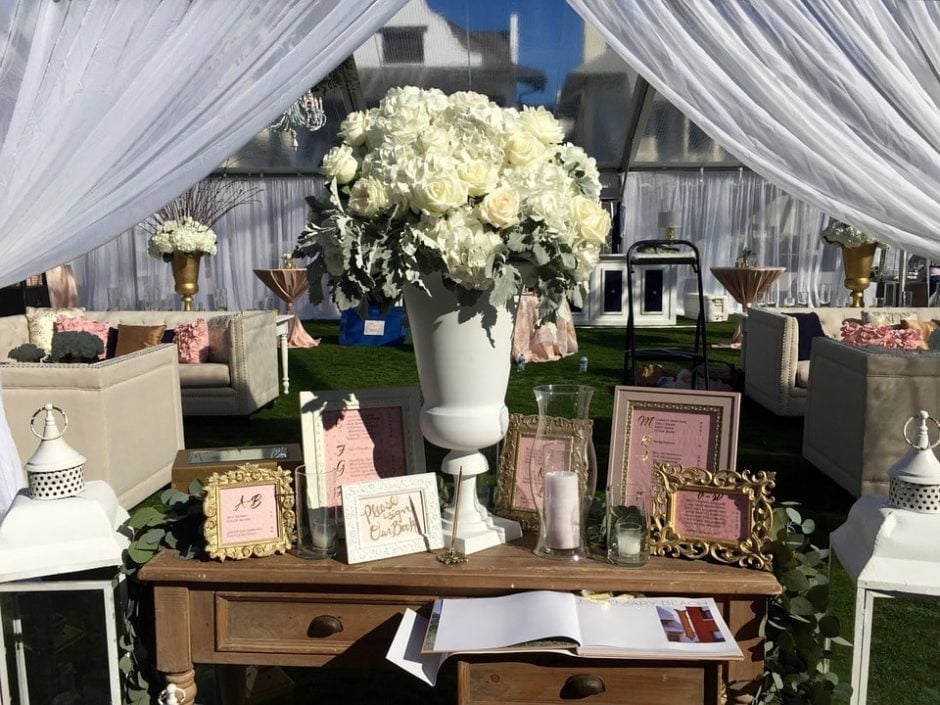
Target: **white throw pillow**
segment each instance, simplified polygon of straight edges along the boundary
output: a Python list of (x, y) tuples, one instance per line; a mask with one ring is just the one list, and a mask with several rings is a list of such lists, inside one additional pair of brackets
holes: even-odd
[(46, 354), (50, 353), (55, 320), (61, 315), (72, 318), (84, 314), (85, 308), (50, 308), (26, 307), (26, 314), (29, 333), (29, 342), (44, 350)]

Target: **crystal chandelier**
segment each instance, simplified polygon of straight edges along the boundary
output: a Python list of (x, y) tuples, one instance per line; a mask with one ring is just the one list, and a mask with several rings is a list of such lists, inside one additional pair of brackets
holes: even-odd
[(322, 98), (310, 89), (296, 101), (273, 123), (268, 128), (278, 132), (291, 132), (294, 150), (298, 149), (297, 129), (304, 129), (312, 132), (321, 129), (326, 123), (327, 117), (323, 107)]

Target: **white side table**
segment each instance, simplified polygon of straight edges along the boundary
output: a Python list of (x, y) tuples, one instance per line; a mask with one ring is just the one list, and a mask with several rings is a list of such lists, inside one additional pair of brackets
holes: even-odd
[(288, 354), (288, 340), (290, 329), (290, 324), (294, 317), (293, 312), (285, 315), (278, 315), (276, 318), (276, 329), (280, 358), (280, 362), (282, 377), (282, 392), (285, 394), (289, 393)]
[(940, 545), (936, 540), (940, 516), (913, 512), (889, 506), (886, 497), (879, 495), (864, 495), (854, 504), (845, 523), (830, 534), (830, 546), (856, 586), (853, 645), (852, 685), (853, 691), (851, 705), (864, 705), (867, 701), (868, 674), (873, 614), (875, 599), (914, 595), (940, 597)]

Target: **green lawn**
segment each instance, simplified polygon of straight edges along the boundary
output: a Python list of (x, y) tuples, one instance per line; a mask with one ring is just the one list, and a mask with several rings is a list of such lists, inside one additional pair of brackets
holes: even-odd
[[(300, 442), (298, 391), (419, 385), (412, 348), (342, 346), (338, 345), (338, 322), (306, 322), (306, 329), (322, 343), (315, 349), (292, 349), (289, 354), (291, 392), (245, 420), (191, 417), (185, 418), (186, 446), (193, 447)], [(826, 546), (829, 532), (842, 523), (854, 499), (801, 457), (802, 418), (780, 418), (743, 397), (740, 422), (738, 468), (776, 472), (775, 499), (800, 502), (803, 513), (816, 521), (815, 543)], [(915, 600), (884, 601), (877, 603), (869, 698), (870, 705), (926, 705), (940, 702), (937, 677), (940, 672), (940, 649), (935, 648), (940, 632), (940, 603)], [(614, 386), (621, 383), (625, 334), (621, 328), (579, 328), (579, 354), (554, 363), (532, 364), (512, 372), (506, 401), (511, 412), (537, 413), (532, 387), (547, 383), (577, 382), (595, 387), (591, 409), (599, 469), (598, 487), (604, 487), (609, 450)], [(340, 696), (343, 702), (425, 703), (453, 701), (452, 684), (446, 680), (432, 691), (409, 676), (393, 672), (376, 676), (375, 685), (365, 685), (358, 675), (323, 669), (285, 669), (296, 684), (293, 693), (270, 701), (274, 705), (310, 702), (313, 689), (337, 695), (354, 686), (357, 698)], [(638, 329), (638, 347), (691, 347), (695, 328), (680, 325), (672, 328)], [(851, 582), (836, 575), (833, 603), (839, 615), (849, 615), (854, 597)], [(732, 336), (733, 322), (708, 324), (708, 341), (721, 343)], [(740, 367), (739, 352), (719, 349), (709, 351), (710, 358)], [(848, 652), (833, 667), (847, 681), (852, 659)], [(443, 450), (427, 445), (428, 469), (433, 469), (443, 455)], [(578, 357), (588, 356), (588, 372), (578, 372)], [(200, 678), (206, 686), (211, 684), (212, 673), (201, 669)]]

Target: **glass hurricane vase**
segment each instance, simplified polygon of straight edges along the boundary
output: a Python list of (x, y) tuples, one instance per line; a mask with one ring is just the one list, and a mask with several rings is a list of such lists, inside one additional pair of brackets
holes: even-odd
[(546, 385), (533, 388), (539, 410), (536, 434), (531, 443), (529, 475), (532, 486), (532, 495), (539, 519), (539, 534), (534, 553), (545, 558), (576, 561), (588, 558), (590, 552), (587, 537), (587, 518), (596, 486), (597, 463), (592, 436), (592, 422), (588, 414), (594, 389), (583, 385)]

